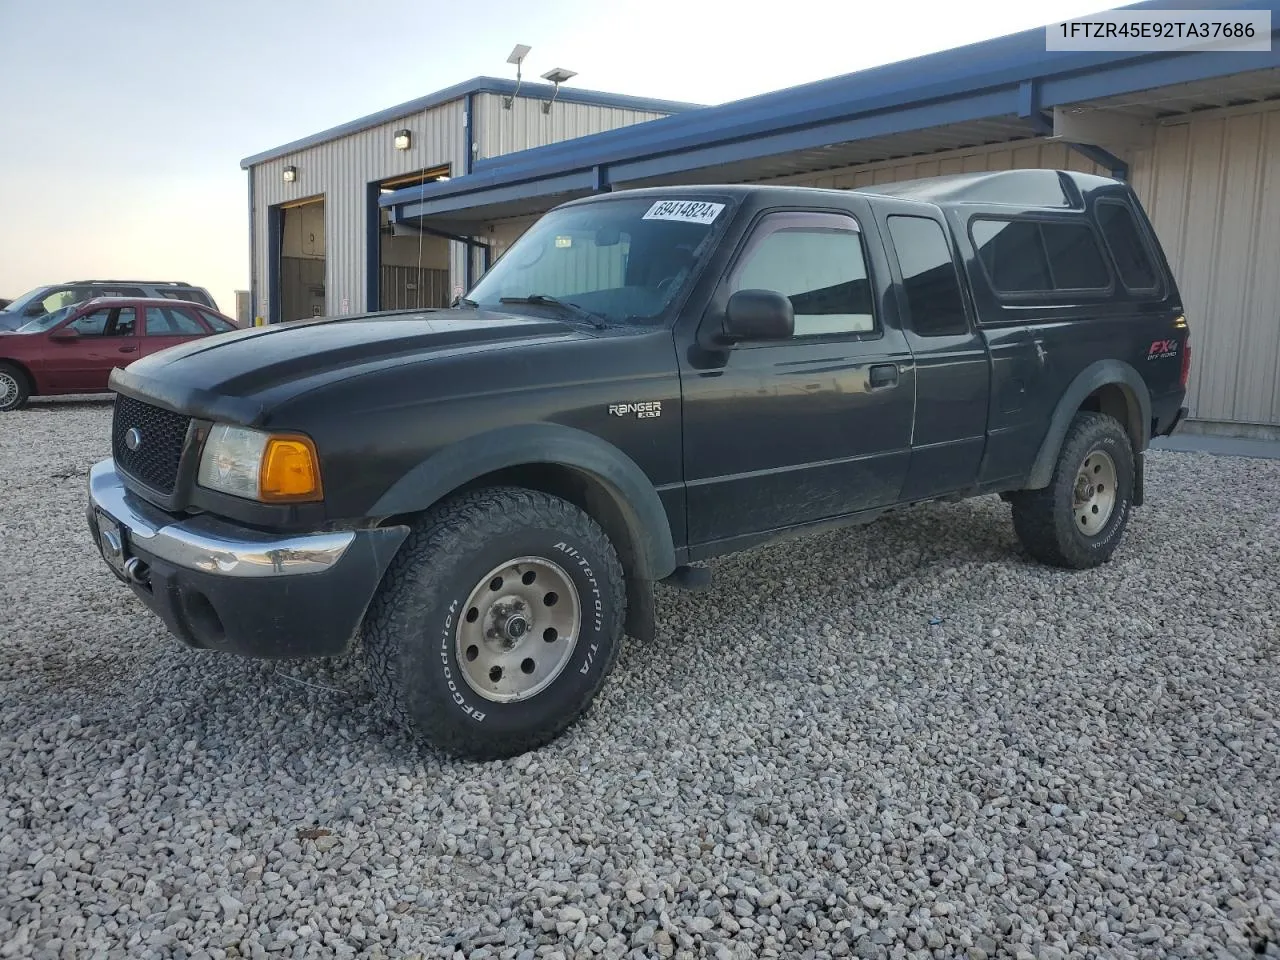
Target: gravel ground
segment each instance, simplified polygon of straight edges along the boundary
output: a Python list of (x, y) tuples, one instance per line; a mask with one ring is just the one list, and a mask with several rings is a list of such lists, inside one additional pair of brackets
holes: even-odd
[(877, 525), (741, 555), (720, 563), (708, 594), (661, 593), (658, 643), (630, 646), (596, 708), (562, 740), (532, 756), (482, 765), (444, 761), (391, 731), (372, 702), (358, 662), (261, 664), (181, 649), (104, 569), (84, 532), (81, 488), (88, 464), (107, 453), (108, 406), (50, 403), (0, 418), (0, 779), (1, 956), (258, 957), (803, 957), (1280, 957), (1280, 621), (1275, 564), (1280, 552), (1280, 462), (1160, 452), (1149, 457), (1148, 499), (1112, 565), (1076, 576), (1031, 565), (1016, 547), (1007, 508), (995, 498), (924, 509)]

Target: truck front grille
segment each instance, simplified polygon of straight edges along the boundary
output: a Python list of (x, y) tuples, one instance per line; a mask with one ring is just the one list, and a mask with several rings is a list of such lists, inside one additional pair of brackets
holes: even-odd
[(190, 418), (118, 394), (115, 400), (112, 437), (112, 453), (118, 468), (157, 492), (169, 496), (174, 490)]

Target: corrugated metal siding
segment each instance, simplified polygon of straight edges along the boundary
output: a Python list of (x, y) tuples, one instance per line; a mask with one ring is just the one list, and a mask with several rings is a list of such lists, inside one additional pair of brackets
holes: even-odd
[(1177, 277), (1192, 329), (1193, 359), (1189, 406), (1192, 417), (1203, 420), (1280, 426), (1280, 272), (1276, 265), (1276, 251), (1280, 249), (1280, 105), (1224, 111), (1158, 127), (1155, 148), (1137, 157), (1135, 184), (1148, 210)]
[[(253, 281), (258, 300), (254, 310), (265, 317), (268, 273), (267, 211), (270, 206), (323, 193), (325, 201), (326, 267), (326, 312), (338, 313), (345, 298), (351, 313), (365, 308), (366, 290), (367, 185), (372, 182), (449, 163), (456, 174), (462, 170), (465, 157), (464, 101), (457, 101), (253, 167), (255, 249), (252, 255)], [(395, 131), (407, 128), (413, 132), (413, 147), (407, 151), (395, 151), (392, 140)], [(452, 244), (451, 259), (455, 279), (462, 276), (462, 252), (459, 244)], [(284, 166), (297, 166), (297, 179), (291, 184), (282, 180)]]
[(516, 98), (510, 110), (504, 108), (502, 95), (482, 94), (476, 97), (478, 158), (488, 158), (659, 118), (667, 114), (560, 101), (554, 103), (549, 114), (542, 113), (543, 100)]

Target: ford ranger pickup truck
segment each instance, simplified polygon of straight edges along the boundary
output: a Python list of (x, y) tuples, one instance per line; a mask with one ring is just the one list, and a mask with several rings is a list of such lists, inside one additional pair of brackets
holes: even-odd
[(1172, 433), (1184, 417), (1191, 345), (1178, 289), (1145, 211), (1126, 183), (1071, 171), (1022, 170), (949, 176), (847, 191), (763, 185), (691, 186), (614, 191), (571, 200), (545, 214), (450, 308), (344, 316), (222, 333), (145, 357), (113, 373), (112, 457), (91, 468), (87, 522), (108, 566), (188, 646), (265, 658), (335, 657), (361, 647), (388, 715), (444, 753), (474, 758), (508, 757), (549, 743), (585, 713), (615, 664), (623, 637), (654, 637), (654, 585), (702, 586), (708, 559), (791, 536), (871, 521), (888, 511), (926, 502), (992, 495), (1009, 503), (1016, 535), (1032, 559), (1067, 569), (1093, 568), (1111, 559), (1143, 494), (1143, 457), (1153, 437)]

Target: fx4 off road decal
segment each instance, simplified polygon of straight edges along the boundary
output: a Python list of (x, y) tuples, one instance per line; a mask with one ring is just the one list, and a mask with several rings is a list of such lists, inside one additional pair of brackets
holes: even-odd
[(1178, 355), (1179, 342), (1176, 338), (1175, 339), (1159, 340), (1153, 341), (1149, 349), (1147, 359), (1150, 360), (1174, 357)]

